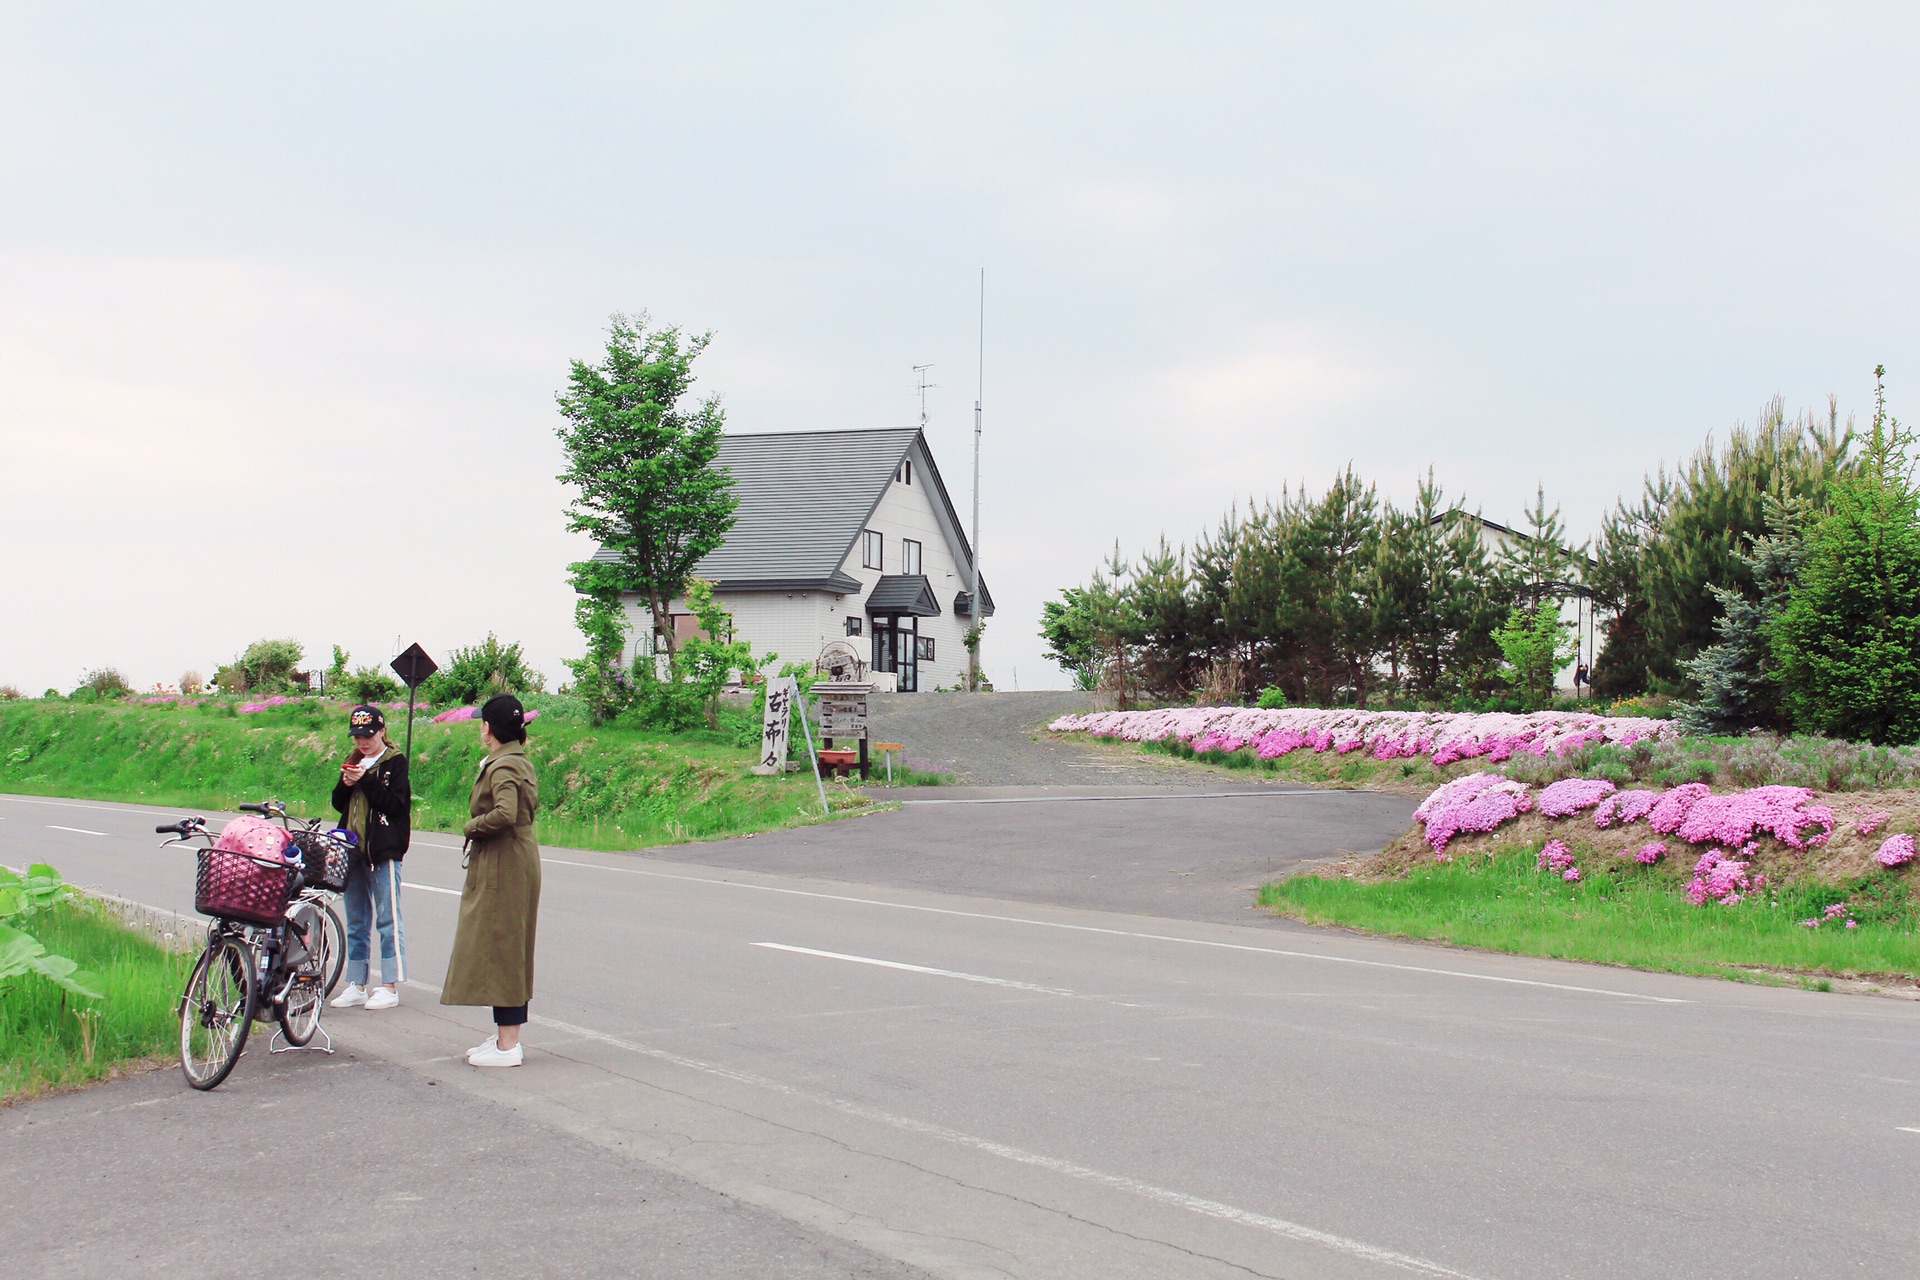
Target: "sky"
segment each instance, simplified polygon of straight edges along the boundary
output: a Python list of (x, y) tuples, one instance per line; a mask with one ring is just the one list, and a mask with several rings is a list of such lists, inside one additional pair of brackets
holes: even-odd
[[(983, 657), (1000, 689), (1062, 686), (1037, 634), (1040, 606), (1109, 553), (1193, 539), (1236, 503), (1324, 485), (1348, 463), (1402, 502), (1429, 466), (1452, 497), (1512, 525), (1541, 485), (1579, 539), (1650, 471), (1755, 418), (1767, 400), (1867, 419), (1880, 362), (1894, 413), (1920, 418), (1920, 170), (1920, 10), (1898, 5), (1308, 5), (1106, 5), (327, 6), (320, 10), (7, 4), (0, 15), (0, 681), (33, 694), (111, 665), (142, 687), (208, 673), (260, 636), (293, 636), (323, 666), (333, 644), (372, 664), (416, 640), (438, 655), (496, 632), (557, 682), (580, 650), (565, 567), (592, 549), (566, 531), (554, 402), (572, 358), (594, 359), (616, 310), (714, 335), (696, 370), (735, 432), (909, 425), (920, 412), (913, 365), (931, 363), (929, 443), (957, 506), (970, 504), (972, 401), (983, 384), (982, 566), (997, 602)], [(975, 363), (985, 269), (985, 368)]]

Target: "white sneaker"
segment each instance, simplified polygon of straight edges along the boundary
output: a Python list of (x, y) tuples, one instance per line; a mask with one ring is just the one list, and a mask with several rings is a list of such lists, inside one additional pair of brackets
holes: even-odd
[(497, 1046), (497, 1032), (488, 1037), (484, 1042), (469, 1049), (466, 1054), (469, 1060), (478, 1054), (495, 1050)]
[(331, 1007), (338, 1008), (350, 1008), (368, 1004), (369, 997), (365, 989), (360, 984), (349, 984), (347, 988), (330, 1002)]
[(469, 1064), (478, 1067), (517, 1067), (523, 1064), (523, 1047), (517, 1044), (510, 1049), (502, 1050), (496, 1044), (477, 1048), (468, 1055)]
[(396, 1007), (400, 1002), (396, 989), (384, 986), (380, 986), (367, 993), (364, 1000), (365, 1006), (370, 1012)]

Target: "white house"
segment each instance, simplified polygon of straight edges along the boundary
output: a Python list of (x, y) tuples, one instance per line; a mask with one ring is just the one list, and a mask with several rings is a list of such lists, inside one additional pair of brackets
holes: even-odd
[[(968, 662), (963, 640), (973, 621), (969, 590), (973, 553), (919, 428), (906, 428), (726, 435), (715, 464), (730, 471), (740, 506), (726, 542), (699, 562), (694, 575), (715, 582), (716, 597), (734, 617), (734, 636), (751, 641), (756, 653), (777, 652), (782, 661), (814, 662), (829, 643), (844, 640), (869, 664), (877, 685), (913, 691), (960, 685)], [(639, 653), (654, 652), (652, 622), (646, 599), (636, 594), (623, 598)], [(683, 599), (670, 605), (679, 635), (694, 626)], [(994, 615), (993, 599), (983, 579), (984, 616)]]
[[(1565, 583), (1565, 595), (1560, 596), (1561, 619), (1572, 628), (1580, 644), (1575, 659), (1557, 673), (1556, 684), (1561, 691), (1573, 692), (1576, 664), (1586, 664), (1590, 669), (1604, 640), (1604, 619), (1596, 610), (1592, 592), (1582, 584)], [(1488, 519), (1478, 513), (1455, 509), (1436, 517), (1435, 523), (1460, 519), (1473, 521), (1478, 527), (1479, 541), (1491, 557), (1498, 559), (1509, 547), (1531, 541), (1530, 535)], [(1584, 567), (1591, 567), (1591, 557), (1579, 555)]]

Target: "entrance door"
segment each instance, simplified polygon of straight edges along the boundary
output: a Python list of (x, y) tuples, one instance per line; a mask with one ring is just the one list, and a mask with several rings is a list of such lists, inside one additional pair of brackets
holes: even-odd
[(904, 692), (917, 691), (917, 618), (890, 615), (874, 619), (872, 670), (894, 672), (898, 677), (898, 689)]

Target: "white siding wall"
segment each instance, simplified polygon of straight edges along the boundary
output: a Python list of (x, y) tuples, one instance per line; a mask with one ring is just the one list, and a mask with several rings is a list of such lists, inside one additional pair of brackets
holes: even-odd
[[(933, 499), (924, 485), (920, 465), (914, 463), (912, 483), (892, 482), (866, 526), (884, 534), (884, 566), (879, 570), (864, 568), (862, 539), (858, 538), (841, 569), (863, 585), (859, 593), (843, 596), (826, 591), (764, 592), (721, 592), (718, 599), (733, 614), (736, 637), (750, 640), (756, 653), (778, 652), (782, 662), (815, 660), (828, 641), (847, 639), (865, 663), (872, 660), (872, 620), (865, 612), (864, 599), (881, 575), (903, 573), (904, 539), (918, 540), (922, 546), (922, 572), (928, 579), (941, 615), (919, 619), (919, 635), (935, 640), (935, 659), (919, 663), (919, 689), (956, 686), (964, 677), (967, 657), (962, 638), (971, 620), (952, 614), (953, 597), (969, 587), (954, 547), (949, 544), (936, 517)], [(644, 597), (627, 596), (624, 602), (632, 632), (627, 654), (644, 651), (652, 628)], [(863, 632), (855, 639), (846, 636), (845, 618), (859, 616)], [(686, 612), (685, 600), (674, 600), (672, 612)]]

